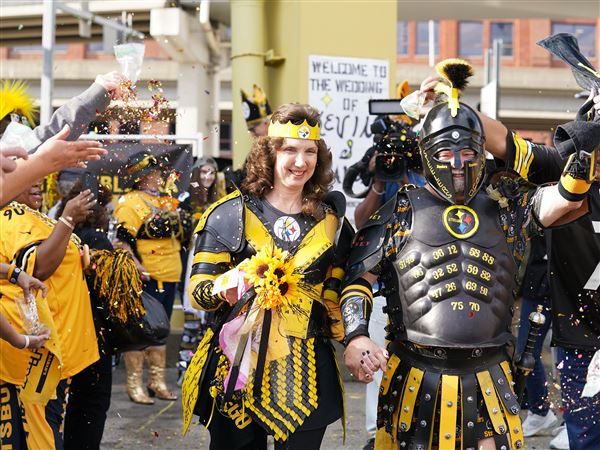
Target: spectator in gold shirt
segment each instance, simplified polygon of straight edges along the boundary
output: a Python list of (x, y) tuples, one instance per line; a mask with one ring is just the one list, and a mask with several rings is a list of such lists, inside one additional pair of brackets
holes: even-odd
[[(183, 230), (177, 206), (177, 200), (160, 194), (159, 190), (163, 183), (161, 166), (154, 156), (145, 152), (131, 156), (123, 168), (133, 189), (119, 199), (114, 212), (114, 216), (117, 222), (117, 245), (127, 249), (134, 258), (144, 281), (144, 290), (160, 301), (170, 318), (172, 312), (177, 283), (180, 279), (182, 270), (180, 254)], [(150, 346), (145, 352), (149, 363), (148, 397), (142, 385), (144, 353), (139, 351), (127, 352), (123, 354), (128, 374), (127, 388), (130, 399), (136, 403), (153, 404), (153, 395), (164, 400), (174, 400), (178, 398), (166, 386), (165, 378), (166, 346)]]

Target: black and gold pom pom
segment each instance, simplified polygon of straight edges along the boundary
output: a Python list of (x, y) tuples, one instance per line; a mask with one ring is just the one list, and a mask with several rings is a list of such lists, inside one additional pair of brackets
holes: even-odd
[(435, 92), (447, 94), (448, 99), (448, 103), (451, 110), (451, 115), (455, 117), (459, 107), (459, 91), (464, 89), (468, 84), (468, 79), (474, 74), (472, 66), (465, 60), (454, 58), (440, 61), (436, 66), (436, 72), (446, 81), (437, 84), (435, 88)]

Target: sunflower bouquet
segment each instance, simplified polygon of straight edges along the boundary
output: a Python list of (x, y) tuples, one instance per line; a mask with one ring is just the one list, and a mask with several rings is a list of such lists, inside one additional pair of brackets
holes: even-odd
[(227, 385), (234, 366), (240, 367), (235, 376), (235, 391), (243, 389), (252, 375), (257, 359), (250, 354), (257, 354), (262, 339), (268, 341), (267, 362), (284, 357), (290, 352), (286, 329), (282, 324), (286, 321), (286, 316), (304, 317), (307, 321), (311, 310), (305, 303), (307, 298), (314, 298), (313, 289), (305, 281), (300, 267), (297, 267), (293, 255), (273, 245), (263, 247), (253, 256), (245, 260), (235, 268), (217, 278), (213, 286), (213, 295), (236, 288), (239, 300), (252, 288), (254, 295), (247, 308), (236, 317), (224, 324), (219, 334), (219, 344), (224, 354), (230, 362), (230, 370), (223, 384)]
[(243, 271), (247, 283), (253, 286), (256, 293), (254, 303), (263, 310), (276, 310), (283, 307), (288, 309), (293, 307), (293, 301), (297, 297), (299, 285), (302, 281), (302, 275), (295, 271), (295, 266), (293, 258), (287, 251), (282, 251), (277, 246), (262, 248), (258, 253), (242, 263), (239, 268)]

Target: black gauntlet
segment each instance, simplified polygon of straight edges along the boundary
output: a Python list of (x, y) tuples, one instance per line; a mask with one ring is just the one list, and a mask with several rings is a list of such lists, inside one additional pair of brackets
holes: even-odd
[(373, 305), (373, 298), (372, 289), (369, 283), (361, 278), (359, 278), (351, 284), (345, 287), (342, 293), (340, 305), (343, 323), (345, 332), (344, 345), (347, 345), (354, 337), (362, 335), (369, 336), (368, 329), (368, 324)]
[(209, 280), (204, 280), (199, 282), (192, 292), (193, 297), (197, 304), (204, 310), (208, 311), (212, 311), (218, 308), (224, 301), (222, 297), (218, 295), (212, 295), (213, 281)]

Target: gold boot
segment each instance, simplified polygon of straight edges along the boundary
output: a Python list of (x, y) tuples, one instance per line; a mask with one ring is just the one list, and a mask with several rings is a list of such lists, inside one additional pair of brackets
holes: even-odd
[(148, 396), (143, 388), (142, 379), (144, 356), (143, 352), (139, 351), (131, 351), (122, 353), (127, 372), (127, 392), (130, 399), (132, 401), (139, 404), (154, 404), (154, 400)]
[(166, 354), (166, 346), (156, 346), (148, 347), (145, 351), (149, 364), (149, 381), (147, 386), (150, 397), (156, 397), (163, 400), (176, 400), (177, 396), (168, 389), (166, 385), (165, 378)]

